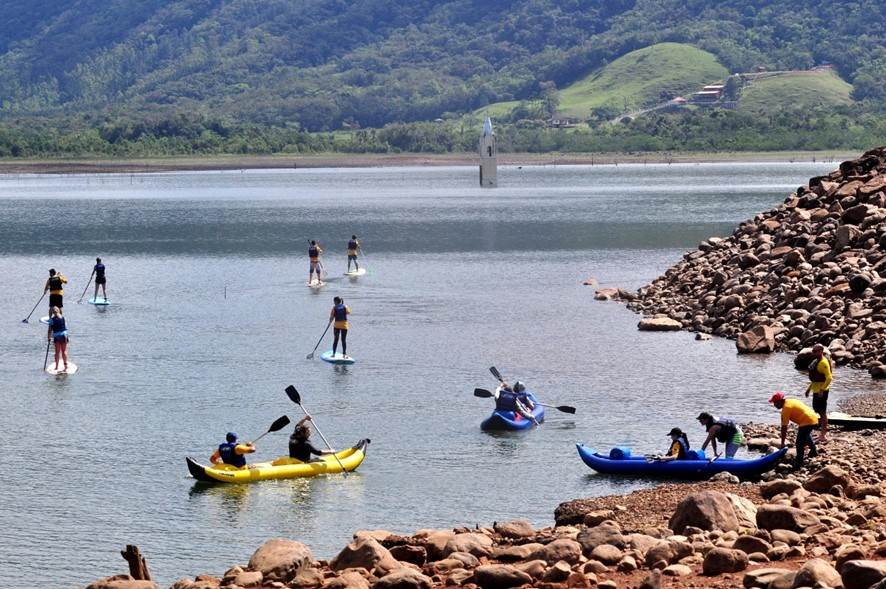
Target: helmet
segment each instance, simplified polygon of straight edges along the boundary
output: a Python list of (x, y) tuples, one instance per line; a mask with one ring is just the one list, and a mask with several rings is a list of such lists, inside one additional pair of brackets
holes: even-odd
[(226, 435), (226, 440), (228, 443), (232, 443), (236, 442), (238, 438), (236, 434), (232, 432), (228, 432)]
[(513, 387), (514, 392), (521, 392), (525, 390), (525, 385), (520, 381), (516, 381)]

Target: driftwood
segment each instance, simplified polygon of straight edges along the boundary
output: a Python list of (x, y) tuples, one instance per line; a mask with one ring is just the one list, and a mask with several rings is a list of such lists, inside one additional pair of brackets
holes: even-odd
[(145, 559), (141, 554), (137, 546), (133, 545), (127, 545), (125, 550), (121, 551), (123, 558), (128, 562), (130, 575), (133, 579), (150, 581), (152, 580)]

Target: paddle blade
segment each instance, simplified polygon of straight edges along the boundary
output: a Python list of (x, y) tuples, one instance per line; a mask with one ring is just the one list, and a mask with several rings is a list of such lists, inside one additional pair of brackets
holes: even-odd
[(474, 392), (474, 396), (482, 398), (491, 398), (494, 396), (493, 393), (487, 390), (478, 388), (475, 388)]
[(268, 430), (268, 433), (276, 432), (282, 429), (287, 426), (291, 422), (288, 416), (284, 415), (279, 418), (272, 423)]
[(292, 384), (286, 387), (285, 391), (289, 398), (296, 404), (301, 405), (300, 400), (300, 396), (298, 392)]
[(571, 414), (575, 414), (576, 412), (576, 408), (571, 406), (558, 406), (555, 408), (562, 412)]
[(499, 381), (503, 381), (503, 379), (500, 373), (495, 366), (490, 366), (489, 370), (494, 377)]

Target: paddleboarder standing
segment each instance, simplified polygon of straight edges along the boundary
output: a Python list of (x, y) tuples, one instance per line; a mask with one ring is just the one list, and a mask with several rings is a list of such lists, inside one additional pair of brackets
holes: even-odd
[(322, 266), (320, 260), (320, 255), (323, 251), (322, 249), (315, 240), (311, 240), (308, 252), (310, 263), (308, 284), (310, 285), (313, 281), (313, 275), (316, 270), (317, 282), (321, 284), (322, 280), (321, 274)]
[(61, 309), (63, 308), (63, 296), (64, 292), (63, 287), (68, 281), (61, 273), (57, 273), (55, 269), (49, 269), (49, 278), (45, 281), (44, 294), (48, 291), (50, 295), (49, 298), (49, 305), (50, 315), (54, 307)]
[(60, 357), (63, 360), (65, 373), (68, 371), (68, 356), (67, 347), (68, 341), (65, 318), (63, 316), (61, 308), (57, 306), (53, 306), (50, 311), (47, 336), (49, 340), (53, 342), (55, 353), (54, 357), (55, 365), (55, 369), (58, 370)]
[(94, 300), (98, 300), (99, 285), (101, 287), (104, 300), (107, 301), (105, 266), (102, 262), (101, 258), (97, 257), (93, 271), (95, 275), (95, 289)]
[(359, 271), (358, 252), (360, 249), (360, 243), (356, 235), (352, 235), (352, 236), (348, 243), (347, 253), (348, 259), (348, 272), (351, 272), (351, 262), (353, 261), (355, 267), (355, 271)]
[(344, 303), (341, 297), (336, 296), (334, 299), (334, 304), (330, 312), (330, 321), (334, 321), (333, 327), (334, 329), (334, 341), (332, 351), (332, 357), (335, 357), (339, 339), (341, 339), (342, 351), (342, 356), (347, 359), (346, 349), (347, 345), (346, 340), (349, 327), (348, 318), (351, 311)]

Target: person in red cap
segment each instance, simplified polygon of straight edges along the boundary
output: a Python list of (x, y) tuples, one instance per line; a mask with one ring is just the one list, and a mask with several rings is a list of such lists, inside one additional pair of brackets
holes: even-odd
[(794, 468), (798, 469), (803, 466), (806, 445), (810, 448), (809, 458), (813, 458), (818, 454), (816, 446), (812, 438), (812, 431), (818, 426), (818, 417), (814, 410), (799, 400), (793, 399), (786, 399), (784, 393), (776, 391), (768, 401), (781, 411), (780, 447), (784, 448), (789, 424), (791, 422), (795, 423), (798, 427), (795, 444), (796, 455)]

